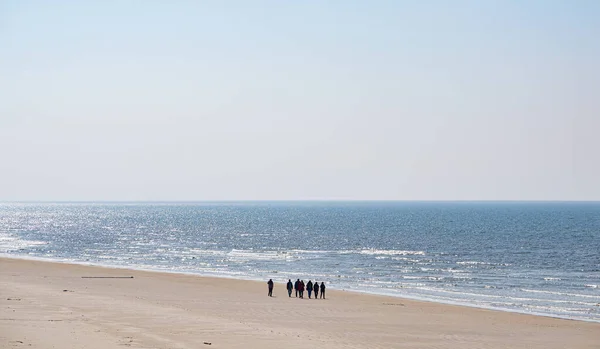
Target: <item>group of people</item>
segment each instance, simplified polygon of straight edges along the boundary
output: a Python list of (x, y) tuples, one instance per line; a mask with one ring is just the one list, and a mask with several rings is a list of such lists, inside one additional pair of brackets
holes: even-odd
[[(295, 289), (295, 296), (303, 299), (305, 289), (308, 294), (308, 298), (310, 299), (313, 291), (314, 293), (314, 299), (318, 299), (320, 293), (320, 298), (323, 299), (325, 298), (325, 291), (326, 289), (325, 282), (321, 282), (321, 284), (315, 281), (314, 285), (310, 279), (305, 285), (304, 280), (297, 279), (293, 284), (289, 278), (286, 286), (288, 293), (289, 298)], [(267, 283), (268, 285), (268, 296), (272, 297), (273, 290), (274, 284), (271, 278)]]

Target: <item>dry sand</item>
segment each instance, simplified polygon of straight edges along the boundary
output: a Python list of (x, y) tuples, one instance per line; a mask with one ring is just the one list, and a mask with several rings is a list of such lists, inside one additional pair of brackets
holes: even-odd
[[(0, 348), (203, 348), (320, 348), (600, 348), (600, 324), (487, 310), (340, 291), (328, 290), (326, 300), (288, 298), (284, 285), (276, 284), (273, 298), (267, 297), (267, 283), (164, 273), (149, 272), (0, 258)], [(82, 278), (131, 276), (135, 278)]]

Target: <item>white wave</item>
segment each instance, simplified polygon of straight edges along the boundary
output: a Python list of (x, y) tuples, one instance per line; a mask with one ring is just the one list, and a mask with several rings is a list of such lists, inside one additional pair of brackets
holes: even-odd
[(544, 280), (547, 281), (559, 281), (563, 280), (561, 278), (549, 277), (544, 277)]
[(433, 281), (439, 281), (444, 279), (444, 277), (428, 276), (427, 279)]
[(592, 288), (598, 288), (600, 287), (599, 285), (591, 284), (586, 284), (585, 287)]
[(400, 261), (404, 261), (414, 263), (422, 263), (422, 261), (421, 260), (413, 259), (405, 257), (391, 257), (392, 260)]
[(421, 251), (399, 250), (390, 250), (370, 249), (363, 249), (358, 251), (359, 254), (370, 255), (385, 255), (396, 256), (400, 255), (404, 256), (409, 255), (425, 255), (425, 251)]
[(459, 261), (455, 263), (461, 265), (490, 265), (490, 263), (483, 262), (477, 261)]
[(440, 269), (440, 271), (446, 272), (454, 274), (461, 274), (466, 273), (470, 275), (468, 270), (460, 270), (448, 268), (446, 269)]
[(472, 274), (460, 275), (462, 274), (453, 274), (452, 276), (448, 277), (448, 279), (455, 280), (471, 280), (473, 279), (470, 275)]
[[(291, 249), (293, 250), (289, 250), (288, 253), (307, 254), (323, 254), (334, 253), (337, 251), (321, 250), (309, 250), (295, 249)], [(281, 251), (284, 252), (286, 251)]]
[(216, 250), (209, 250), (205, 249), (191, 248), (186, 251), (182, 251), (179, 253), (186, 255), (213, 256), (223, 256), (227, 255), (228, 251)]
[(551, 306), (546, 306), (534, 305), (526, 304), (528, 305), (523, 305), (524, 308), (531, 309), (546, 311), (548, 311), (554, 313), (558, 312), (561, 313), (578, 313), (587, 314), (587, 311), (580, 308), (567, 308)]
[(401, 289), (408, 288), (417, 289), (420, 287), (424, 287), (428, 285), (426, 283), (412, 282), (406, 282), (398, 285), (395, 285), (394, 288), (399, 288), (397, 289), (403, 288)]
[(458, 296), (459, 299), (463, 299), (466, 297), (473, 299), (473, 298), (488, 299), (499, 299), (511, 301), (518, 301), (523, 302), (523, 305), (530, 305), (531, 302), (558, 303), (559, 304), (576, 304), (588, 306), (592, 306), (596, 304), (595, 303), (570, 300), (561, 300), (541, 298), (534, 298), (520, 297), (504, 295), (497, 295), (479, 293), (465, 292), (455, 291), (439, 288), (431, 287), (425, 286), (427, 287), (416, 287), (412, 288), (430, 292), (433, 292), (437, 294), (449, 294)]
[(541, 293), (555, 295), (562, 296), (579, 297), (586, 298), (599, 299), (600, 301), (600, 295), (596, 296), (597, 295), (593, 295), (577, 294), (571, 293), (557, 292), (541, 290), (524, 289), (520, 289), (525, 292), (536, 293)]
[(412, 280), (425, 279), (428, 277), (422, 276), (402, 276), (401, 275), (402, 279)]
[(133, 246), (157, 246), (159, 243), (155, 241), (132, 241), (128, 243)]
[(231, 260), (240, 261), (255, 260), (269, 260), (286, 259), (288, 258), (287, 253), (283, 253), (279, 251), (265, 251), (243, 250), (238, 250), (234, 249), (225, 255)]

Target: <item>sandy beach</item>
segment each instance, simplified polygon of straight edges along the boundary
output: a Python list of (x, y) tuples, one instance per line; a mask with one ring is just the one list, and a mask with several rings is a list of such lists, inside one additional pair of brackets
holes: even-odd
[(448, 305), (389, 297), (362, 294), (328, 289), (326, 300), (288, 298), (284, 284), (276, 284), (273, 298), (267, 297), (267, 283), (186, 275), (128, 270), (4, 258), (0, 258), (0, 348), (209, 348), (499, 348), (600, 348), (600, 324)]

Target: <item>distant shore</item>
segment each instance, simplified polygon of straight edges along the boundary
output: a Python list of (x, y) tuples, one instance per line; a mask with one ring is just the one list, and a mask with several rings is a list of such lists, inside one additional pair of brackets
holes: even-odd
[(9, 258), (0, 258), (0, 287), (1, 299), (0, 342), (3, 347), (22, 345), (32, 348), (66, 347), (71, 348), (120, 348), (127, 346), (142, 348), (200, 347), (210, 345), (216, 348), (303, 348), (315, 346), (322, 348), (435, 348), (597, 348), (600, 343), (600, 324), (426, 302), (328, 289), (326, 300), (288, 298), (284, 285), (276, 284), (273, 298), (267, 297), (267, 284), (263, 282), (68, 264)]

